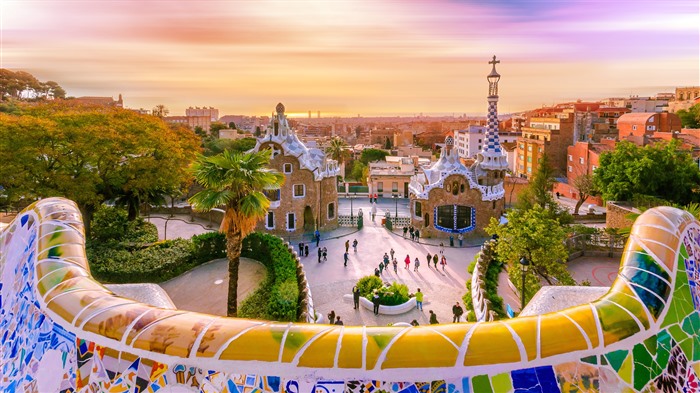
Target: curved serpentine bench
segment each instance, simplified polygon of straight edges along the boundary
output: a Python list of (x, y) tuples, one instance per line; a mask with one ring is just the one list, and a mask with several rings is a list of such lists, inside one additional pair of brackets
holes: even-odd
[(637, 220), (623, 256), (618, 279), (607, 294), (599, 300), (554, 313), (487, 323), (469, 323), (411, 327), (363, 327), (269, 322), (219, 317), (192, 312), (160, 309), (117, 296), (91, 277), (85, 254), (83, 228), (79, 211), (72, 201), (52, 197), (31, 205), (0, 233), (1, 304), (0, 333), (2, 348), (0, 360), (0, 390), (7, 391), (159, 391), (252, 392), (332, 393), (385, 391), (390, 392), (543, 392), (584, 390), (615, 391), (644, 390), (675, 391), (697, 386), (700, 369), (700, 332), (698, 273), (696, 264), (700, 254), (700, 226), (690, 214), (666, 206), (649, 210)]

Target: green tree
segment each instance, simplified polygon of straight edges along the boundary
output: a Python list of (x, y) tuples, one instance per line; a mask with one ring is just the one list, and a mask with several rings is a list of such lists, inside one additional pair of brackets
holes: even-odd
[(350, 177), (351, 178), (357, 181), (361, 181), (363, 185), (367, 185), (367, 180), (366, 180), (369, 169), (367, 165), (360, 161), (354, 161), (354, 163)]
[(227, 150), (218, 155), (210, 157), (200, 156), (193, 165), (192, 170), (196, 181), (205, 188), (188, 200), (195, 209), (205, 211), (218, 207), (224, 207), (225, 213), (219, 230), (227, 236), (227, 256), (229, 263), (229, 281), (227, 315), (236, 317), (237, 313), (237, 297), (238, 275), (242, 242), (243, 238), (253, 230), (257, 222), (265, 217), (270, 203), (262, 190), (280, 187), (284, 180), (284, 175), (268, 168), (271, 156), (271, 150), (267, 149), (259, 152), (243, 153), (235, 153)]
[(330, 142), (329, 146), (326, 149), (326, 153), (330, 155), (330, 157), (338, 162), (343, 176), (345, 175), (345, 164), (347, 160), (350, 156), (350, 153), (347, 149), (347, 145), (344, 140), (338, 137), (334, 137)]
[(519, 262), (522, 257), (526, 257), (530, 262), (530, 271), (526, 277), (526, 299), (531, 298), (540, 287), (540, 278), (544, 279), (548, 284), (575, 285), (575, 281), (571, 277), (566, 266), (568, 251), (564, 244), (566, 232), (557, 219), (551, 217), (550, 212), (536, 204), (528, 210), (513, 209), (506, 213), (507, 223), (503, 225), (493, 218), (485, 229), (488, 234), (499, 236), (496, 249), (499, 259), (509, 265), (509, 276), (516, 288), (522, 288), (522, 276)]
[[(67, 101), (30, 105), (24, 104), (18, 114), (0, 114), (0, 176), (0, 182), (12, 195), (15, 200), (21, 197), (32, 199), (40, 197), (62, 196), (74, 200), (82, 210), (86, 231), (89, 235), (92, 215), (103, 201), (125, 196), (137, 200), (149, 199), (154, 193), (177, 186), (190, 175), (187, 168), (198, 150), (198, 140), (189, 131), (171, 128), (160, 119), (119, 108), (89, 107), (77, 105)], [(136, 207), (140, 202), (132, 202)]]
[(390, 138), (388, 137), (387, 136), (385, 142), (384, 147), (385, 149), (390, 150), (392, 148), (392, 144)]
[(682, 124), (682, 127), (687, 128), (691, 128), (695, 129), (700, 128), (700, 104), (695, 104), (695, 105), (686, 110), (685, 109), (677, 111), (676, 113), (680, 119)]
[(680, 149), (680, 142), (673, 140), (640, 147), (628, 141), (619, 142), (613, 151), (603, 153), (600, 157), (600, 165), (594, 174), (594, 181), (598, 189), (602, 190), (602, 197), (609, 201), (615, 200), (628, 201), (645, 196), (649, 196), (662, 199), (683, 205), (700, 201), (700, 191), (697, 187), (700, 183), (700, 172), (689, 151)]
[(212, 139), (204, 143), (204, 156), (210, 156), (218, 154), (226, 150), (242, 153), (250, 150), (256, 146), (256, 138), (242, 138), (237, 140), (225, 139)]
[(599, 192), (593, 178), (593, 174), (581, 174), (574, 179), (572, 184), (578, 191), (578, 199), (574, 211), (574, 215), (578, 214), (580, 208), (590, 196), (598, 195)]
[(389, 155), (389, 152), (379, 149), (369, 148), (363, 150), (360, 157), (360, 161), (367, 166), (370, 162), (381, 161), (385, 160), (385, 157)]
[(545, 154), (540, 158), (535, 175), (531, 178), (527, 187), (519, 194), (516, 208), (523, 210), (528, 210), (538, 205), (546, 210), (551, 218), (557, 219), (563, 224), (572, 222), (573, 220), (566, 210), (557, 203), (552, 194), (552, 191), (555, 180), (555, 172), (549, 161), (549, 157)]
[(165, 105), (161, 104), (155, 106), (152, 110), (152, 115), (162, 118), (168, 115), (169, 114), (169, 110)]
[(211, 122), (209, 130), (209, 134), (211, 135), (215, 138), (219, 138), (219, 131), (227, 128), (227, 125), (223, 123), (219, 122)]

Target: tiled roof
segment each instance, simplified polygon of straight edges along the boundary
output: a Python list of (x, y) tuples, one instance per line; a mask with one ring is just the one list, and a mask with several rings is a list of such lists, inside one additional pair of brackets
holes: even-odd
[(627, 113), (619, 117), (617, 122), (618, 126), (625, 124), (640, 124), (646, 123), (651, 116), (657, 115), (657, 113), (652, 113), (645, 112), (641, 113)]

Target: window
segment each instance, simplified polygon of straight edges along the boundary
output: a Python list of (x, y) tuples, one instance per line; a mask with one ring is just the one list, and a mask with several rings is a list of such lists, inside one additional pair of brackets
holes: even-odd
[(595, 171), (597, 168), (597, 166), (593, 165), (592, 167), (592, 171)]
[(478, 139), (478, 143), (481, 143), (483, 141), (480, 139)]
[(584, 159), (583, 157), (579, 157), (579, 162), (580, 164), (584, 164)]
[(572, 155), (568, 155), (568, 161), (573, 161), (573, 159)]
[(378, 182), (377, 185), (377, 192), (383, 192), (383, 182)]
[(651, 126), (647, 126), (647, 130), (650, 131), (655, 131), (655, 126), (653, 125), (649, 125)]
[(414, 204), (414, 215), (417, 217), (421, 217), (422, 215), (422, 206), (421, 202), (417, 201), (415, 201)]
[(396, 182), (392, 182), (392, 192), (398, 192), (398, 183)]
[(296, 226), (296, 218), (294, 213), (288, 213), (287, 216), (287, 230), (295, 230)]
[(285, 163), (283, 166), (283, 171), (285, 174), (289, 174), (293, 172), (292, 171), (293, 168), (291, 163)]
[(632, 125), (632, 130), (637, 130), (637, 125)]
[(478, 145), (478, 149), (480, 150), (482, 146), (480, 145)]
[(527, 150), (529, 152), (533, 151), (532, 150), (532, 146), (530, 145), (528, 145)]
[(450, 205), (436, 207), (436, 226), (439, 229), (446, 230), (452, 232), (463, 231), (467, 229), (473, 228), (473, 210), (470, 206)]
[(280, 201), (280, 190), (279, 188), (277, 189), (265, 189), (263, 190), (263, 194), (267, 197), (270, 202), (273, 202)]
[(453, 195), (458, 195), (459, 189), (458, 181), (457, 183), (456, 180), (453, 184), (452, 191)]
[(329, 220), (335, 218), (335, 207), (334, 203), (329, 203), (328, 205), (327, 212), (327, 216)]
[(265, 223), (265, 227), (268, 229), (274, 229), (274, 212), (270, 211), (267, 214), (266, 220)]
[(303, 184), (295, 184), (293, 187), (293, 196), (296, 198), (304, 197), (305, 195), (305, 185)]
[(568, 166), (568, 170), (569, 172), (573, 172), (572, 166)]
[(463, 193), (465, 192), (465, 186), (463, 182), (460, 186), (460, 192)]

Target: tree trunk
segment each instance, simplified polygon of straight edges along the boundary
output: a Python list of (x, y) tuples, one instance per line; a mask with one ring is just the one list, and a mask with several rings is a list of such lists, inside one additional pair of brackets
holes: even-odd
[(78, 204), (81, 213), (84, 226), (85, 237), (86, 241), (90, 238), (91, 232), (91, 221), (93, 217), (95, 209), (91, 206), (82, 205)]
[[(588, 196), (587, 196), (584, 198), (579, 197), (579, 199), (576, 204), (575, 207), (574, 211), (574, 215), (578, 215), (579, 214), (579, 210), (583, 203), (584, 203)], [(581, 195), (580, 193), (579, 195)]]
[(139, 215), (139, 210), (140, 200), (137, 198), (133, 199), (129, 199), (128, 204), (127, 202), (128, 210), (128, 220), (131, 221), (135, 220)]
[(228, 304), (227, 302), (227, 316), (232, 317), (237, 317), (237, 297), (238, 275), (242, 245), (242, 238), (240, 230), (236, 228), (229, 228), (229, 230), (226, 234), (227, 244), (227, 253), (229, 273)]

